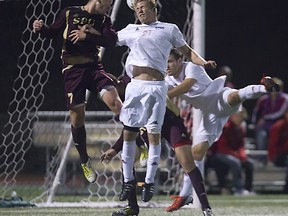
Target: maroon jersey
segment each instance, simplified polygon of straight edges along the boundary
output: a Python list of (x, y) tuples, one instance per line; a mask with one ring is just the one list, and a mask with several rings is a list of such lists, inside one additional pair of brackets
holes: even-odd
[(275, 160), (278, 156), (284, 155), (288, 155), (288, 119), (280, 119), (274, 123), (270, 129), (269, 134), (269, 135), (268, 156), (271, 161)]
[[(58, 16), (54, 22), (49, 26), (42, 26), (40, 33), (46, 37), (51, 38), (58, 34), (61, 31), (63, 31), (63, 36), (62, 59), (65, 64), (76, 64), (89, 63), (82, 60), (87, 58), (96, 62), (98, 61), (98, 54), (100, 46), (105, 47), (115, 47), (117, 39), (117, 35), (112, 25), (110, 17), (106, 15), (91, 14), (86, 11), (83, 6), (72, 6), (64, 9)], [(98, 35), (87, 33), (86, 39), (83, 41), (79, 41), (74, 45), (69, 36), (72, 30), (77, 30), (86, 24), (90, 25), (99, 32), (102, 34)], [(77, 57), (80, 60), (77, 63)], [(70, 62), (72, 58), (73, 62), (71, 63)]]

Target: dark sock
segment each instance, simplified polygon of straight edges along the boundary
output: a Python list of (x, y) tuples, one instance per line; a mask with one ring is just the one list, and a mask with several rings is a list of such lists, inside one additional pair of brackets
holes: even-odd
[(197, 166), (196, 168), (191, 171), (192, 172), (187, 173), (192, 183), (194, 189), (198, 197), (201, 204), (203, 210), (207, 208), (211, 208), (209, 204), (208, 198), (207, 195), (203, 178), (201, 173)]
[(139, 207), (137, 201), (136, 188), (135, 186), (135, 190), (132, 190), (129, 197), (128, 198), (128, 205), (132, 208), (137, 208)]
[[(137, 185), (134, 190), (131, 191), (130, 195), (127, 200), (128, 200), (128, 206), (130, 206), (132, 208), (139, 208), (139, 206), (137, 200)], [(136, 180), (136, 176), (135, 169), (133, 166), (133, 175), (135, 180)], [(122, 181), (124, 184), (123, 170), (122, 168)]]
[(71, 130), (73, 138), (75, 145), (76, 148), (79, 154), (80, 158), (82, 164), (87, 163), (88, 159), (88, 157), (86, 145), (86, 133), (85, 126), (80, 127), (78, 128), (74, 128), (71, 124)]
[[(136, 195), (137, 185), (134, 190), (131, 191), (130, 196), (128, 199), (128, 205), (132, 208), (139, 208), (137, 201), (137, 193)], [(133, 168), (133, 175), (135, 180), (137, 179), (136, 177), (136, 173), (134, 167)]]

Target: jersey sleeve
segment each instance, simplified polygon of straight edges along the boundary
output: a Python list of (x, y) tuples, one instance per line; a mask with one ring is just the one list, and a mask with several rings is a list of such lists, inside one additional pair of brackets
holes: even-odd
[(68, 13), (67, 9), (63, 9), (60, 13), (56, 18), (54, 22), (49, 26), (44, 25), (41, 29), (40, 32), (43, 36), (48, 38), (52, 38), (65, 28), (66, 13)]
[(200, 77), (198, 76), (202, 74), (205, 73), (205, 71), (203, 67), (198, 65), (193, 64), (192, 62), (188, 62), (186, 67), (185, 70), (185, 78), (195, 78)]
[(88, 34), (87, 33), (86, 40), (89, 41), (94, 42), (101, 46), (106, 47), (113, 47), (116, 45), (117, 39), (117, 35), (113, 27), (110, 17), (106, 17), (101, 34), (102, 35)]
[(173, 24), (172, 33), (172, 42), (173, 46), (177, 48), (180, 47), (181, 47), (187, 44), (182, 33), (177, 26), (178, 25)]
[(122, 46), (126, 45), (127, 47), (126, 36), (129, 31), (130, 24), (128, 25), (124, 28), (121, 30), (117, 32), (118, 39), (117, 44), (118, 46)]
[(174, 87), (174, 84), (171, 80), (169, 76), (166, 76), (165, 79), (165, 84), (168, 89), (170, 89)]

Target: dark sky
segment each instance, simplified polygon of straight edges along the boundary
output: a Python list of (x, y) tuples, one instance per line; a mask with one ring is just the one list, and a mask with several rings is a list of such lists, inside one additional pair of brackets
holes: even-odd
[[(288, 66), (287, 61), (288, 39), (288, 13), (286, 7), (285, 0), (272, 1), (264, 0), (206, 0), (206, 37), (205, 41), (206, 45), (206, 59), (212, 59), (216, 61), (219, 66), (224, 65), (229, 65), (233, 71), (233, 83), (239, 88), (249, 84), (258, 83), (263, 74), (280, 77), (285, 83), (287, 80), (287, 76)], [(0, 90), (1, 94), (0, 113), (6, 113), (9, 103), (13, 94), (12, 89), (13, 81), (17, 75), (17, 58), (21, 51), (21, 34), (23, 30), (25, 7), (28, 1), (9, 2), (9, 3), (0, 2), (0, 25), (2, 29), (0, 35)], [(255, 102), (246, 102), (249, 111), (253, 106)], [(216, 74), (217, 70), (208, 72), (212, 77)], [(58, 103), (63, 107), (64, 103), (61, 98)], [(288, 85), (286, 82), (285, 91), (287, 92)], [(171, 12), (175, 11), (175, 6), (172, 11)]]

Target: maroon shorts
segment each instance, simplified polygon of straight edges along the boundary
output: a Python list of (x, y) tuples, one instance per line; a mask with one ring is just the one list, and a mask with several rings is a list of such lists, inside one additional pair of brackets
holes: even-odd
[(183, 119), (179, 116), (175, 115), (172, 111), (167, 108), (166, 109), (161, 135), (163, 136), (161, 137), (166, 139), (173, 149), (182, 145), (192, 145), (192, 143), (187, 132), (187, 128), (185, 127)]
[[(70, 68), (65, 70), (63, 74), (65, 89), (66, 104), (67, 110), (74, 106), (79, 104), (86, 103), (86, 97), (85, 99), (86, 90), (90, 90), (93, 94), (101, 91), (105, 86), (111, 86), (111, 85), (115, 86), (113, 81), (106, 73), (103, 68), (102, 64), (91, 63), (87, 63), (89, 64), (74, 65)], [(67, 65), (64, 65), (64, 69), (65, 67)]]
[[(163, 125), (162, 124), (161, 138), (162, 138), (166, 139), (170, 146), (174, 149), (181, 146), (186, 145), (192, 145), (192, 143), (187, 132), (187, 129), (184, 124), (182, 117), (176, 115), (170, 110), (166, 107), (166, 110)], [(149, 144), (147, 133), (146, 129), (141, 136), (141, 138), (137, 137), (136, 143), (138, 146), (143, 145), (143, 141)]]

